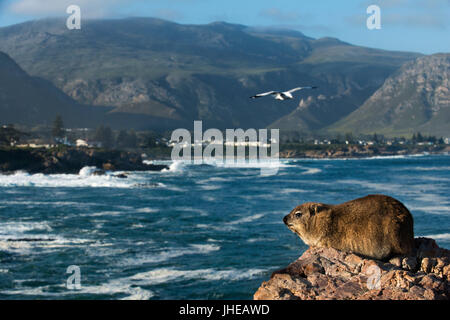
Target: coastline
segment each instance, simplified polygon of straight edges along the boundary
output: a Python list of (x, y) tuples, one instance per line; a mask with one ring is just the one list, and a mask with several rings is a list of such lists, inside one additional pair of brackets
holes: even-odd
[(298, 145), (294, 147), (287, 146), (280, 147), (280, 158), (285, 159), (301, 158), (306, 159), (353, 159), (396, 156), (409, 156), (423, 154), (448, 154), (450, 151), (450, 146), (446, 145), (432, 145), (399, 147), (397, 146), (365, 146), (355, 145), (307, 146)]
[[(91, 166), (97, 168), (101, 171), (161, 171), (165, 169), (169, 169), (169, 165), (164, 163), (152, 163), (171, 161), (169, 148), (156, 156), (149, 156), (137, 151), (110, 150), (95, 148), (79, 148), (63, 146), (58, 146), (50, 149), (40, 148), (26, 148), (6, 147), (0, 148), (0, 174), (12, 174), (19, 171), (25, 171), (31, 174), (39, 173), (48, 174), (78, 174), (82, 168)], [(448, 155), (450, 151), (450, 146), (425, 146), (405, 148), (396, 148), (348, 145), (349, 146), (301, 146), (297, 148), (282, 147), (279, 153), (279, 159), (332, 160), (373, 159), (378, 159), (394, 157), (433, 155)]]
[(61, 146), (50, 149), (40, 148), (39, 149), (25, 148), (0, 148), (0, 174), (11, 174), (20, 171), (25, 171), (31, 174), (39, 173), (48, 174), (78, 174), (83, 167), (95, 167), (99, 169), (98, 175), (105, 171), (160, 171), (170, 168), (166, 165), (160, 164), (146, 164), (141, 154), (136, 152), (85, 148), (77, 148)]

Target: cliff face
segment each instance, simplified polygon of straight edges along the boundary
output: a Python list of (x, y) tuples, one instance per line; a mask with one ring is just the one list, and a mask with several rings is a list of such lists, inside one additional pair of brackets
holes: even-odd
[(412, 255), (408, 257), (394, 257), (388, 262), (366, 259), (351, 253), (344, 252), (330, 248), (310, 248), (297, 260), (284, 269), (274, 272), (270, 280), (263, 283), (254, 295), (254, 300), (416, 300), (450, 300), (450, 292), (449, 280), (450, 274), (450, 250), (439, 248), (434, 240), (425, 238), (416, 238), (415, 243), (415, 249)]
[(381, 87), (358, 109), (332, 126), (331, 130), (343, 131), (347, 130), (360, 133), (390, 133), (401, 134), (411, 132), (411, 127), (415, 130), (431, 134), (446, 136), (450, 134), (448, 123), (450, 119), (450, 54), (437, 54), (423, 57), (407, 63), (387, 79)]

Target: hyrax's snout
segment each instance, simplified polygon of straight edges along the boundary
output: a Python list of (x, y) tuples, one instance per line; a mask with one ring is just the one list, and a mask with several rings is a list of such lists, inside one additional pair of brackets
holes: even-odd
[(283, 219), (284, 224), (287, 224), (288, 223), (289, 215), (286, 215)]

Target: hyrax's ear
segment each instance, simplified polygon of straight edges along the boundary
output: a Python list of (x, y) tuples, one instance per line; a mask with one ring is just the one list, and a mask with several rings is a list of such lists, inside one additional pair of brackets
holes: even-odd
[(315, 204), (311, 207), (311, 211), (310, 209), (312, 215), (315, 215), (327, 209), (326, 208), (326, 207), (320, 204)]

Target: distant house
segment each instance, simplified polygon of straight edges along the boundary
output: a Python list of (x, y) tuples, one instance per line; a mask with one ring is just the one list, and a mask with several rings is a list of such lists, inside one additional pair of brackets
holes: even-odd
[(76, 142), (76, 146), (79, 147), (89, 147), (89, 146), (88, 142), (82, 139), (77, 139)]

